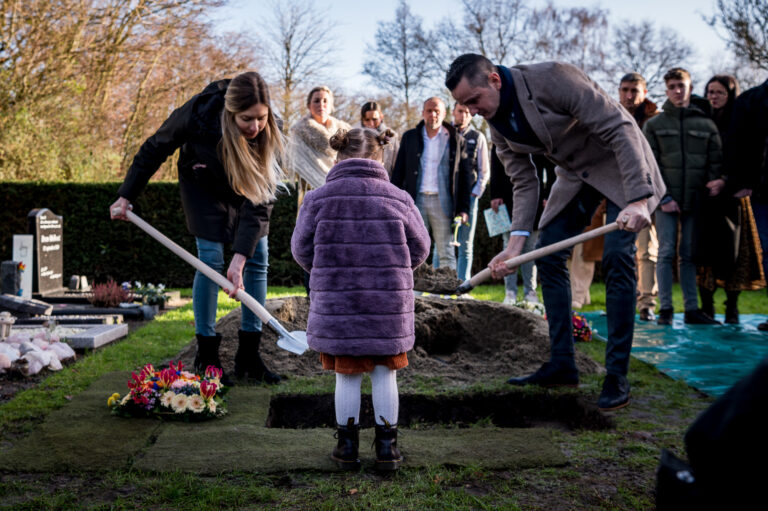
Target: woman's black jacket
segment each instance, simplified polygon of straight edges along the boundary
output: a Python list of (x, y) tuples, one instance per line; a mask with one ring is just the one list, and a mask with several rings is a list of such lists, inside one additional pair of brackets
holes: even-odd
[(220, 116), (224, 106), (224, 95), (230, 80), (221, 80), (212, 83), (182, 106), (175, 110), (157, 131), (145, 141), (137, 153), (122, 185), (118, 191), (119, 195), (133, 202), (151, 177), (177, 148), (181, 148), (178, 163), (180, 193), (188, 229), (194, 236), (208, 240), (233, 244), (233, 250), (249, 258), (253, 256), (259, 239), (267, 234), (272, 204), (255, 205), (232, 189), (220, 159), (219, 146), (222, 137)]

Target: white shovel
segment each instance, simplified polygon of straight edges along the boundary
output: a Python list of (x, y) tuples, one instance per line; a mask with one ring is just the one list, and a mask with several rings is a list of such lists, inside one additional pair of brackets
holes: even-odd
[[(507, 268), (514, 268), (519, 266), (524, 263), (535, 260), (588, 240), (604, 235), (619, 229), (618, 223), (614, 222), (603, 226), (566, 239), (517, 256), (504, 261)], [(470, 291), (475, 287), (486, 280), (491, 276), (491, 270), (487, 267), (479, 272), (463, 283), (457, 288), (456, 294), (464, 294)]]
[[(288, 332), (260, 303), (240, 288), (235, 296), (268, 326), (278, 334), (277, 344), (281, 348), (299, 355), (303, 354), (308, 348), (305, 331), (296, 331)], [(220, 274), (164, 235), (130, 210), (126, 210), (125, 217), (206, 276), (227, 292), (234, 288), (233, 284)], [(115, 210), (113, 214), (119, 214), (119, 210)]]

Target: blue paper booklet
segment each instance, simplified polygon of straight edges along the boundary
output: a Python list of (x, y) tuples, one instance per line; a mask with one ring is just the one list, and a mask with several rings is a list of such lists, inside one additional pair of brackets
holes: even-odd
[(498, 213), (494, 212), (492, 208), (484, 209), (484, 215), (490, 238), (496, 236), (504, 232), (509, 232), (511, 225), (509, 214), (505, 205), (501, 204), (498, 208)]

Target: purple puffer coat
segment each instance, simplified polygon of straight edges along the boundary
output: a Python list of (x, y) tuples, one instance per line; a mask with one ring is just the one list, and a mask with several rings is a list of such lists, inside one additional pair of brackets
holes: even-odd
[(379, 162), (366, 159), (345, 159), (329, 171), (325, 185), (306, 194), (291, 241), (292, 253), (297, 262), (310, 273), (310, 310), (307, 327), (308, 344), (313, 350), (333, 355), (365, 356), (398, 354), (412, 349), (414, 342), (414, 319), (413, 270), (426, 260), (430, 247), (430, 239), (420, 214), (409, 194), (390, 183), (387, 172)]

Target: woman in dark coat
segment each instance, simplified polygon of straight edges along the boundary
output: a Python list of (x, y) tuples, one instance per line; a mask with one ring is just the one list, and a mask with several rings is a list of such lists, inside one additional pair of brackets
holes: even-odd
[[(199, 259), (220, 272), (225, 268), (223, 243), (231, 243), (235, 253), (227, 270), (227, 277), (234, 285), (230, 297), (242, 288), (261, 303), (265, 303), (268, 256), (267, 236), (272, 205), (282, 174), (277, 162), (282, 146), (279, 130), (271, 108), (268, 89), (262, 78), (256, 72), (246, 72), (232, 79), (213, 82), (171, 114), (155, 134), (146, 140), (137, 153), (118, 192), (120, 197), (110, 208), (111, 218), (125, 219), (125, 212), (163, 162), (181, 147), (178, 163), (180, 192), (188, 229), (196, 238)], [(193, 287), (193, 307), (198, 347), (194, 365), (197, 371), (204, 371), (208, 365), (221, 366), (218, 352), (222, 336), (214, 331), (217, 306), (218, 286), (200, 273), (196, 271)], [(261, 320), (243, 306), (238, 350), (235, 359), (235, 375), (275, 384), (280, 378), (265, 367), (258, 350), (261, 338)]]
[[(697, 277), (703, 312), (714, 318), (714, 294), (718, 286), (724, 288), (726, 295), (725, 323), (739, 324), (738, 301), (740, 291), (757, 289), (765, 285), (759, 258), (760, 249), (749, 197), (744, 196), (744, 190), (740, 190), (738, 175), (740, 169), (724, 168), (723, 190), (717, 195), (704, 198), (701, 208), (696, 256), (697, 262)], [(705, 93), (711, 107), (712, 117), (725, 144), (734, 104), (739, 88), (736, 78), (729, 75), (715, 75), (706, 84)]]
[(343, 469), (359, 468), (358, 445), (360, 390), (363, 372), (370, 372), (375, 419), (376, 469), (396, 470), (402, 459), (396, 444), (397, 434), (398, 401), (396, 371), (408, 365), (406, 352), (413, 348), (415, 337), (414, 315), (413, 272), (429, 255), (430, 239), (420, 214), (409, 194), (390, 183), (387, 172), (381, 163), (382, 147), (390, 135), (365, 128), (356, 128), (349, 131), (339, 130), (330, 140), (331, 147), (338, 152), (337, 163), (329, 172), (325, 185), (306, 194), (291, 241), (294, 259), (310, 274), (311, 297), (307, 331), (308, 346), (321, 353), (322, 368), (336, 371), (335, 401), (338, 443), (330, 457)]

